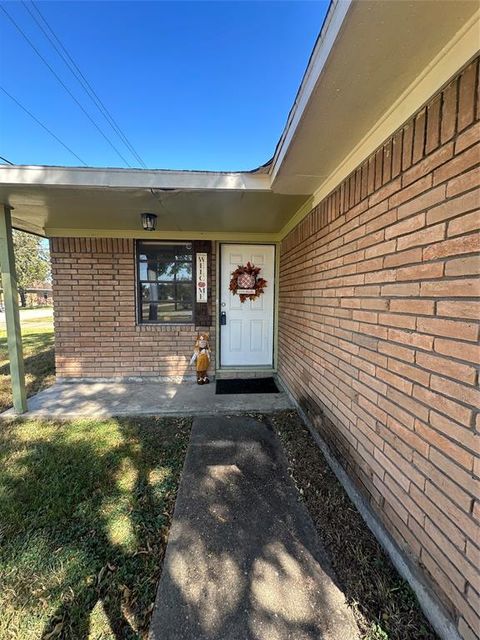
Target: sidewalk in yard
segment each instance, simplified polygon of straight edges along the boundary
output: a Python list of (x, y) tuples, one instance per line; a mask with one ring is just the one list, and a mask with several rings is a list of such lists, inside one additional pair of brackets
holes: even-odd
[(358, 632), (353, 616), (336, 584), (308, 513), (290, 479), (280, 442), (269, 426), (247, 417), (217, 417), (195, 418), (181, 482), (150, 630), (150, 640), (356, 640)]

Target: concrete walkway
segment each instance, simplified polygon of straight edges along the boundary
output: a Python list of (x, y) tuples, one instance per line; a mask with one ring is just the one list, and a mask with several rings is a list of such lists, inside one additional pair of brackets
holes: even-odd
[(274, 432), (266, 425), (246, 417), (204, 417), (195, 419), (179, 492), (150, 630), (150, 640), (356, 640), (358, 632), (351, 610), (346, 606), (343, 594), (337, 587), (309, 516), (289, 477), (281, 446)]
[[(170, 382), (151, 382), (143, 380), (136, 382), (58, 382), (27, 400), (29, 410), (27, 416), (66, 419), (80, 417), (104, 417), (124, 415), (191, 415), (222, 414), (246, 412), (267, 412), (278, 411), (291, 407), (290, 401), (285, 393), (271, 394), (215, 395), (215, 382), (201, 386), (193, 382), (174, 383)], [(13, 415), (13, 411), (9, 410), (0, 415), (6, 417)]]

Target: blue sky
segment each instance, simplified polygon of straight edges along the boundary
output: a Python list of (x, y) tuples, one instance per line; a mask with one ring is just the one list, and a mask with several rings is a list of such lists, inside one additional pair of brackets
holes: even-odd
[[(37, 6), (134, 147), (149, 168), (232, 170), (252, 169), (270, 159), (284, 126), (328, 6), (328, 0), (287, 2), (39, 2)], [(0, 84), (70, 147), (88, 166), (127, 166), (77, 106), (4, 13), (0, 10)], [(81, 165), (79, 160), (73, 156), (0, 91), (0, 155), (17, 164)], [(128, 162), (133, 166), (140, 165), (95, 108), (21, 2), (0, 2)], [(31, 4), (27, 3), (33, 13), (41, 21)]]

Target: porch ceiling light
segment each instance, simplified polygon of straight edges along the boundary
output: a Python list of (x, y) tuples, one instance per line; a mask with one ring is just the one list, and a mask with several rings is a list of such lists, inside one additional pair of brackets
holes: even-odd
[(142, 223), (144, 231), (154, 231), (156, 227), (156, 225), (157, 215), (153, 213), (145, 212), (141, 214)]

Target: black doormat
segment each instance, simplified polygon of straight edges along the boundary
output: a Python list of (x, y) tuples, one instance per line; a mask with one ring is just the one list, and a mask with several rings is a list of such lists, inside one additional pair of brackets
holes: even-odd
[(220, 380), (216, 380), (216, 394), (243, 394), (266, 393), (280, 393), (272, 376), (267, 378), (232, 379)]

